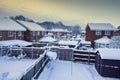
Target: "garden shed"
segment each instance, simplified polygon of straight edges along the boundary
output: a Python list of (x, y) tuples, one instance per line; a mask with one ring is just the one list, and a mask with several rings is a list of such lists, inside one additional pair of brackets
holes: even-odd
[(114, 49), (110, 48), (112, 49), (108, 48), (102, 48), (98, 49), (98, 50), (96, 54), (95, 67), (97, 71), (101, 76), (108, 77), (113, 77), (120, 78), (120, 49)]

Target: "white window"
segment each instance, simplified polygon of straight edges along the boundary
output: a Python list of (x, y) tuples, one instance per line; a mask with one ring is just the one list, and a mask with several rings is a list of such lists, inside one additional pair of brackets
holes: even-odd
[(41, 31), (41, 35), (43, 36), (45, 32), (43, 31)]
[(14, 32), (13, 31), (9, 31), (8, 34), (9, 37), (13, 37), (14, 36)]
[(32, 32), (33, 36), (35, 36), (35, 31)]
[(22, 36), (22, 32), (20, 31), (18, 31), (18, 36)]
[(38, 30), (37, 35), (40, 35), (40, 32)]
[(0, 37), (2, 37), (2, 32), (0, 32)]
[(111, 31), (105, 31), (105, 35), (110, 35), (111, 33)]
[(101, 31), (99, 30), (97, 30), (96, 33), (96, 35), (101, 35)]

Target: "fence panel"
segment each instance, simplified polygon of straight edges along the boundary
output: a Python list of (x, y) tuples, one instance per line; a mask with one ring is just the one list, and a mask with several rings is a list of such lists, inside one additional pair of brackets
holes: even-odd
[[(39, 75), (42, 71), (49, 60), (47, 56), (45, 55), (40, 59), (39, 60), (39, 61), (34, 64), (36, 65), (32, 65), (29, 69), (27, 69), (25, 74), (22, 76), (20, 80), (31, 80), (33, 78), (33, 80), (34, 80), (34, 78), (38, 78)], [(34, 77), (34, 76), (35, 76), (36, 77)]]

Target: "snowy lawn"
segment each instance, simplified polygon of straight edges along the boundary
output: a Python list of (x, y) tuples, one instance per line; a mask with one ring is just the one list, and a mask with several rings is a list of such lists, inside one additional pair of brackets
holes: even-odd
[(25, 72), (25, 70), (29, 68), (32, 64), (33, 63), (35, 62), (35, 59), (16, 59), (15, 57), (11, 57), (3, 56), (4, 57), (0, 57), (0, 80), (13, 80), (20, 76), (21, 76), (21, 74)]
[(74, 63), (69, 61), (63, 61), (55, 60), (50, 62), (46, 65), (46, 66), (44, 70), (39, 77), (38, 80), (120, 80), (118, 79), (113, 78), (101, 77), (96, 71), (94, 65), (89, 65), (76, 62), (78, 63)]

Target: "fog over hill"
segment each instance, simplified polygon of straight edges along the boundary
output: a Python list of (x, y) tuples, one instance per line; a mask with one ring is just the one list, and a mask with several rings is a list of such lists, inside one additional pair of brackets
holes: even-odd
[(20, 20), (30, 22), (35, 23), (41, 26), (46, 29), (66, 29), (75, 33), (80, 33), (81, 29), (81, 27), (79, 25), (71, 26), (64, 25), (61, 21), (54, 23), (56, 22), (48, 21), (40, 22), (36, 22), (33, 20), (29, 18), (27, 18), (22, 15), (17, 15), (19, 16), (10, 16), (11, 19), (16, 20)]

